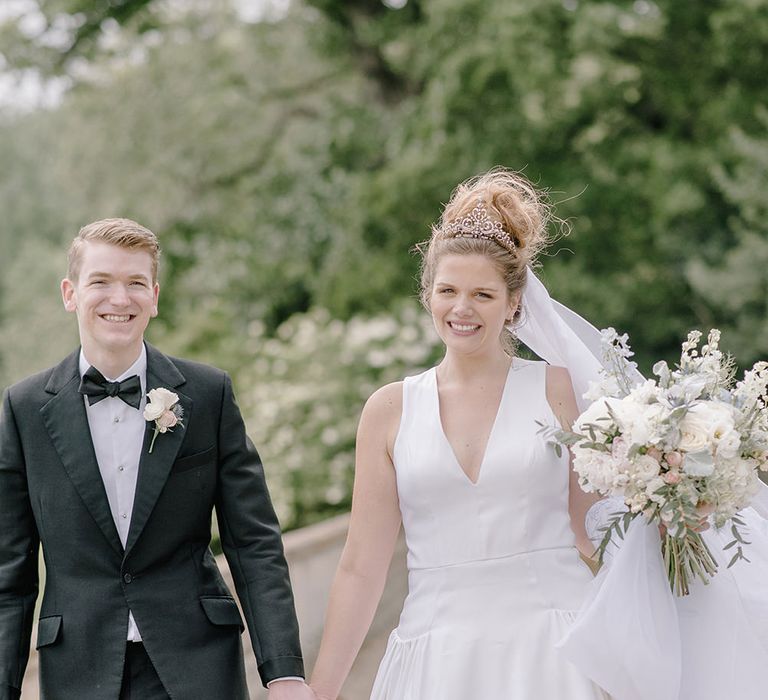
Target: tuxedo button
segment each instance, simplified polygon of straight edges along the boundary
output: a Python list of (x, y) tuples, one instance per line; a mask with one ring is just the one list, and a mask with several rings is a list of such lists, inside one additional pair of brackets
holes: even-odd
[(131, 583), (133, 579), (130, 573), (125, 573), (123, 577), (124, 582), (127, 584)]
[(115, 416), (113, 420), (114, 423), (118, 423), (120, 420), (121, 419), (117, 416)]

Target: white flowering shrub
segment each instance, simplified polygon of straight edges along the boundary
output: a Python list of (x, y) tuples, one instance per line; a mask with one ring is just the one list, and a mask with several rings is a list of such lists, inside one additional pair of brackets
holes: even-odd
[(279, 327), (274, 337), (266, 337), (260, 324), (254, 324), (250, 330), (254, 361), (237, 374), (238, 398), (249, 432), (263, 459), (273, 500), (284, 530), (302, 526), (349, 508), (353, 481), (355, 434), (360, 413), (367, 398), (380, 386), (418, 372), (432, 365), (438, 357), (441, 347), (430, 318), (415, 302), (409, 302), (391, 314), (372, 317), (354, 317), (347, 321), (333, 319), (325, 309), (317, 309), (293, 316)]

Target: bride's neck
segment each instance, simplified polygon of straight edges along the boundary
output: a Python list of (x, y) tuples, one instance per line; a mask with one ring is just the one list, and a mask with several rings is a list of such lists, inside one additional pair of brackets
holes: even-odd
[(510, 366), (511, 358), (500, 349), (499, 352), (492, 355), (475, 356), (459, 355), (448, 351), (438, 366), (437, 370), (442, 380), (462, 384), (475, 383), (484, 380), (492, 380), (496, 378), (505, 376)]

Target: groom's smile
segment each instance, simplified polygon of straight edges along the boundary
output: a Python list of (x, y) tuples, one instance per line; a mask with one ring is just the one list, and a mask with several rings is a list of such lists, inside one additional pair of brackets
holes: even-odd
[(119, 370), (122, 365), (129, 366), (139, 354), (145, 330), (151, 318), (157, 315), (158, 286), (153, 277), (152, 257), (146, 251), (128, 249), (101, 242), (87, 242), (83, 248), (76, 279), (65, 279), (62, 283), (62, 293), (66, 309), (77, 314), (80, 337), (84, 352), (90, 363), (104, 365), (104, 370)]

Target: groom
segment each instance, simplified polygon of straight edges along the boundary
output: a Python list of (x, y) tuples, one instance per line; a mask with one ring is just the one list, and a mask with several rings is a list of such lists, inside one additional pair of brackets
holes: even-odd
[(77, 315), (81, 347), (55, 367), (13, 385), (5, 394), (0, 421), (0, 700), (18, 699), (27, 660), (38, 586), (38, 549), (41, 542), (47, 571), (38, 631), (41, 697), (47, 700), (247, 700), (241, 634), (244, 627), (237, 605), (220, 574), (209, 548), (211, 513), (215, 505), (223, 549), (231, 569), (263, 683), (268, 684), (270, 700), (302, 700), (314, 697), (302, 679), (304, 675), (291, 589), (278, 526), (256, 450), (247, 437), (228, 375), (212, 367), (168, 357), (143, 341), (149, 319), (157, 315), (159, 246), (153, 232), (128, 219), (107, 219), (82, 228), (70, 247), (68, 273), (61, 286), (65, 309)]

